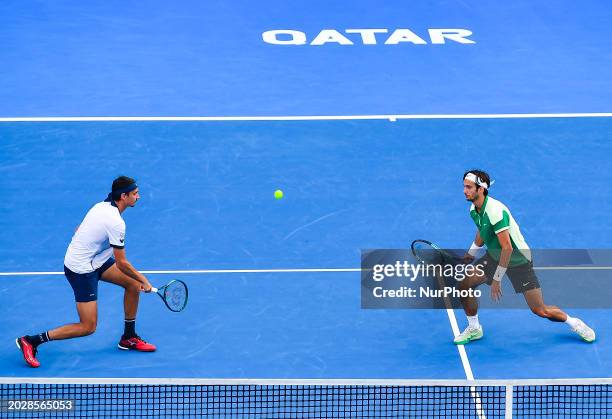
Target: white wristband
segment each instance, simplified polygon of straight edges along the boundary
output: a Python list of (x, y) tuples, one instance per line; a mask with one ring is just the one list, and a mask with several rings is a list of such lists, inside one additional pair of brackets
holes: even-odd
[(493, 276), (493, 279), (496, 281), (500, 282), (505, 274), (507, 270), (507, 268), (499, 265), (498, 266)]
[(476, 256), (482, 247), (477, 245), (476, 242), (473, 242), (470, 248), (467, 253), (471, 256), (473, 257), (477, 257)]

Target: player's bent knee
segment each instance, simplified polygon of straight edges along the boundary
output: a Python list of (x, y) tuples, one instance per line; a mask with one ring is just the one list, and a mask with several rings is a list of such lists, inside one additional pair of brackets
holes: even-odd
[(471, 288), (471, 281), (468, 279), (470, 278), (467, 278), (461, 281), (457, 281), (457, 287), (461, 290), (466, 290), (470, 288)]
[(93, 334), (95, 331), (97, 326), (96, 323), (85, 323), (83, 324), (82, 325), (82, 330), (83, 336), (87, 336)]
[(484, 278), (475, 274), (470, 274), (462, 281), (458, 282), (460, 285), (461, 283), (460, 288), (463, 289), (474, 289), (480, 285), (484, 282)]
[(139, 293), (140, 291), (140, 284), (137, 280), (130, 280), (123, 282), (120, 284), (124, 289), (126, 292), (133, 293)]

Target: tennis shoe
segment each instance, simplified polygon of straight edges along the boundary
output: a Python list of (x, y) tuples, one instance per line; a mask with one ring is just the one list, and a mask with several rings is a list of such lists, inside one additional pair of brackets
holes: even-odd
[(588, 326), (581, 320), (577, 319), (576, 326), (571, 329), (576, 333), (585, 341), (591, 343), (596, 340), (596, 335), (593, 329)]
[(454, 339), (454, 343), (458, 345), (463, 345), (468, 343), (471, 341), (481, 339), (483, 336), (483, 329), (481, 325), (476, 328), (468, 326), (465, 330)]
[(40, 366), (40, 362), (36, 358), (37, 348), (32, 345), (24, 336), (16, 339), (15, 341), (17, 346), (20, 350), (27, 364), (31, 367), (36, 368)]
[(134, 350), (144, 352), (152, 352), (156, 350), (156, 346), (152, 344), (148, 343), (138, 336), (136, 336), (129, 338), (125, 338), (123, 335), (117, 347), (122, 350)]

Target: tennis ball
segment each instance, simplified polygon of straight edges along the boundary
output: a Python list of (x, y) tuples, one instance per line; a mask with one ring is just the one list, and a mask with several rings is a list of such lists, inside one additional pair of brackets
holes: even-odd
[(279, 189), (274, 192), (274, 198), (278, 200), (283, 198), (283, 191)]

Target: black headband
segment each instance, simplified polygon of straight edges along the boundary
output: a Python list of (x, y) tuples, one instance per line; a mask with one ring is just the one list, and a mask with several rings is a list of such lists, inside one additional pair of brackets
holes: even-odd
[(126, 193), (132, 192), (134, 190), (138, 188), (136, 182), (122, 188), (114, 189), (112, 190), (112, 194), (115, 196), (121, 196), (121, 194)]

